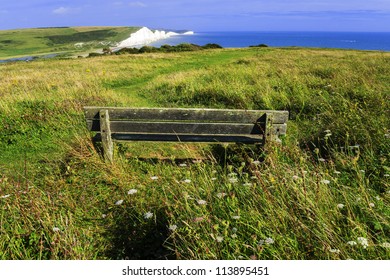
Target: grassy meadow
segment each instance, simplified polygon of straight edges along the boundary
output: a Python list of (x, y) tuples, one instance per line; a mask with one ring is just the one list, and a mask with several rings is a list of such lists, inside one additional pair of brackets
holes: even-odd
[(0, 30), (0, 59), (30, 55), (40, 55), (52, 53), (67, 55), (74, 53), (81, 53), (97, 49), (101, 49), (105, 46), (109, 46), (115, 42), (119, 42), (129, 37), (131, 33), (137, 31), (139, 27), (62, 27), (57, 28), (37, 28), (10, 30)]
[[(240, 49), (203, 50), (194, 52), (115, 55), (77, 59), (56, 59), (0, 64), (0, 259), (299, 259), (390, 259), (390, 245), (390, 52), (287, 48), (247, 48)], [(82, 106), (175, 107), (289, 110), (290, 116), (286, 137), (279, 143), (273, 143), (260, 150), (252, 146), (167, 143), (115, 143), (115, 163), (106, 165), (95, 149), (84, 120)]]

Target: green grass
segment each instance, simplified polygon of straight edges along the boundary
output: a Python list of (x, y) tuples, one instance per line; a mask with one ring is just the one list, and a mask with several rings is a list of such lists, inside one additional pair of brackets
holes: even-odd
[[(160, 53), (106, 56), (80, 59), (57, 59), (0, 65), (0, 259), (6, 259), (335, 259), (389, 259), (390, 139), (389, 107), (390, 81), (389, 53), (360, 51), (286, 48), (248, 48), (175, 53)], [(261, 150), (251, 146), (166, 143), (115, 143), (115, 162), (111, 165), (105, 164), (93, 145), (84, 120), (82, 106), (193, 107), (289, 110), (288, 132), (282, 144), (272, 144)]]
[[(6, 30), (0, 31), (0, 59), (22, 56), (35, 55), (53, 53), (77, 53), (89, 51), (97, 49), (101, 49), (114, 43), (119, 42), (129, 37), (131, 33), (135, 32), (140, 28), (136, 27), (66, 27), (62, 28), (38, 28), (28, 29)], [(78, 43), (82, 43), (82, 45), (75, 45)]]

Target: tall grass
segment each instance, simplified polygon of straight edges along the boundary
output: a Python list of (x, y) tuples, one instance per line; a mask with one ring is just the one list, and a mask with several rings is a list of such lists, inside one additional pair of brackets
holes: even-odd
[[(0, 259), (326, 259), (390, 259), (389, 163), (389, 58), (389, 53), (311, 49), (285, 49), (253, 48), (247, 49), (202, 51), (191, 53), (129, 55), (70, 60), (52, 60), (0, 65)], [(274, 143), (262, 149), (250, 146), (226, 145), (139, 143), (119, 143), (115, 145), (115, 163), (106, 165), (96, 150), (85, 127), (82, 106), (87, 106), (197, 107), (260, 109), (287, 109), (290, 113), (287, 135), (280, 144)]]

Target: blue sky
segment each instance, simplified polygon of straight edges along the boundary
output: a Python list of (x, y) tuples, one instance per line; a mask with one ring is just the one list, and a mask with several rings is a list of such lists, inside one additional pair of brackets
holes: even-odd
[(182, 0), (141, 0), (137, 1), (119, 0), (110, 1), (96, 0), (71, 0), (67, 1), (31, 0), (0, 0), (0, 30), (33, 27), (77, 26), (146, 26), (152, 28), (181, 29), (200, 31), (367, 31), (390, 32), (390, 0), (245, 0)]

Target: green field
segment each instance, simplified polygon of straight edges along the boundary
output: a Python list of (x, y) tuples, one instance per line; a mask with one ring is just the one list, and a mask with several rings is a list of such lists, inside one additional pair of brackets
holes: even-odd
[(62, 28), (37, 28), (29, 29), (7, 30), (0, 31), (0, 59), (4, 59), (13, 57), (54, 53), (72, 54), (73, 53), (81, 53), (97, 49), (102, 49), (115, 43), (124, 40), (139, 29), (139, 27), (66, 27)]
[[(127, 54), (75, 59), (56, 59), (0, 64), (0, 259), (327, 259), (390, 259), (390, 117), (390, 52), (288, 48), (245, 48), (172, 53)], [(105, 164), (93, 145), (84, 120), (82, 106), (175, 107), (289, 110), (290, 116), (286, 138), (259, 151), (250, 146), (167, 143), (115, 143), (115, 163)]]

